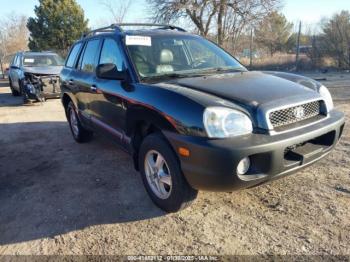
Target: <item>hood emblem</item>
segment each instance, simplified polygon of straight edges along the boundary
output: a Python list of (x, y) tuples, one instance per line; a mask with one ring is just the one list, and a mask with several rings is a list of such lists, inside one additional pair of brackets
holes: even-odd
[(297, 107), (293, 109), (293, 113), (295, 118), (297, 119), (301, 119), (304, 118), (305, 114), (304, 108), (301, 106), (299, 107)]

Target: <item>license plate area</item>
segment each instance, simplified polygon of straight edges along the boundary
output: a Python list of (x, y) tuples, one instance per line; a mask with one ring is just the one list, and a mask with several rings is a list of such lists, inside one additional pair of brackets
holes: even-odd
[(284, 162), (285, 166), (289, 166), (297, 164), (303, 165), (319, 157), (330, 149), (333, 145), (336, 133), (337, 132), (333, 131), (326, 134), (305, 142), (289, 146), (284, 151)]

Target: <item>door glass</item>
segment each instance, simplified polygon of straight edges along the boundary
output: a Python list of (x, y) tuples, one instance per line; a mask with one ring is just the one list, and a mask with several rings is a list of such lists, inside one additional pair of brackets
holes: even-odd
[(15, 59), (14, 64), (16, 67), (20, 67), (19, 66), (20, 62), (19, 64), (20, 58), (18, 54)]
[(97, 51), (99, 46), (99, 40), (92, 40), (88, 42), (85, 49), (84, 55), (82, 59), (81, 66), (81, 70), (87, 72), (91, 73), (95, 71), (96, 65), (95, 60)]
[(76, 60), (76, 58), (79, 52), (80, 48), (82, 44), (80, 43), (79, 43), (75, 45), (70, 53), (70, 54), (67, 60), (66, 65), (68, 67), (74, 67), (74, 63)]
[(107, 39), (104, 40), (103, 48), (102, 48), (100, 60), (99, 64), (105, 64), (109, 63), (114, 64), (117, 66), (118, 71), (122, 71), (123, 69), (123, 62), (119, 48), (116, 42), (112, 39), (107, 38)]
[(14, 66), (16, 65), (16, 62), (17, 56), (13, 56), (15, 57), (12, 59), (11, 65)]

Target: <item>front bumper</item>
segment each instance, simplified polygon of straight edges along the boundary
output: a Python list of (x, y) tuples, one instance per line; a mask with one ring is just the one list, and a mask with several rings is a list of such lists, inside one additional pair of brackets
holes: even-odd
[[(188, 182), (192, 187), (200, 190), (221, 191), (231, 191), (256, 186), (271, 180), (283, 177), (293, 173), (315, 162), (325, 156), (332, 150), (339, 140), (343, 131), (345, 118), (343, 113), (333, 110), (328, 117), (321, 121), (305, 127), (285, 133), (272, 135), (264, 134), (255, 134), (233, 138), (225, 139), (210, 139), (206, 138), (185, 136), (169, 132), (164, 133), (176, 153), (179, 147), (183, 147), (189, 149), (190, 153), (190, 157), (184, 157), (179, 155), (182, 170)], [(236, 171), (238, 163), (245, 157), (250, 157), (251, 166), (246, 175), (238, 175)]]
[(26, 95), (29, 100), (38, 100), (38, 101), (42, 98), (59, 98), (61, 93), (60, 87), (59, 78), (58, 76), (41, 76), (36, 78), (38, 79), (34, 82), (23, 80), (23, 84), (24, 90)]

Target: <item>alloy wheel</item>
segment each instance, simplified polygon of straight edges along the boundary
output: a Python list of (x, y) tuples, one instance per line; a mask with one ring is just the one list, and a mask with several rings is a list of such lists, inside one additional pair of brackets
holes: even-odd
[(167, 163), (163, 156), (158, 152), (154, 150), (150, 150), (146, 155), (144, 163), (145, 172), (148, 183), (154, 194), (158, 197), (162, 199), (166, 199), (170, 196), (172, 189), (172, 181), (170, 171)]
[(79, 133), (78, 121), (76, 115), (73, 108), (72, 110), (71, 108), (70, 113), (70, 123), (73, 133), (75, 137), (78, 137)]

